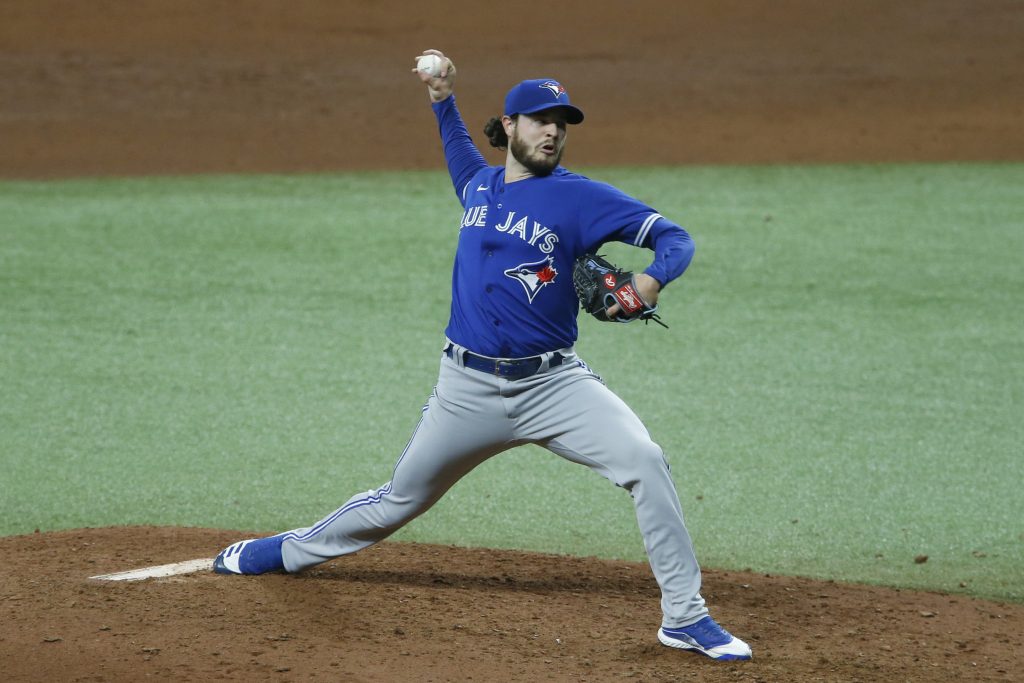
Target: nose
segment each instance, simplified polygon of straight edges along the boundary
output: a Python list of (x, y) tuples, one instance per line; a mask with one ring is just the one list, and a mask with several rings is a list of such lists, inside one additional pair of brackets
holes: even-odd
[(564, 131), (564, 125), (554, 121), (546, 123), (544, 127), (544, 132), (548, 137), (557, 138), (562, 131)]

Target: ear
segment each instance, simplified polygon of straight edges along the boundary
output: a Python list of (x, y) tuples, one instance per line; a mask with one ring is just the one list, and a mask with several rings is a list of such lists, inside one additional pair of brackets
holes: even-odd
[(501, 122), (507, 136), (510, 138), (515, 127), (515, 120), (506, 115), (502, 117)]

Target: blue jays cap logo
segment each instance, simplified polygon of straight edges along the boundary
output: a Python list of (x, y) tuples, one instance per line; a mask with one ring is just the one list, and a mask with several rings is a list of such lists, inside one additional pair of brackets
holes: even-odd
[(541, 261), (523, 264), (504, 271), (505, 275), (520, 282), (525, 289), (528, 299), (531, 304), (540, 290), (555, 281), (557, 273), (553, 266), (554, 260), (552, 256)]
[(566, 89), (561, 84), (554, 81), (547, 81), (538, 86), (549, 90), (557, 99), (563, 95), (566, 95)]

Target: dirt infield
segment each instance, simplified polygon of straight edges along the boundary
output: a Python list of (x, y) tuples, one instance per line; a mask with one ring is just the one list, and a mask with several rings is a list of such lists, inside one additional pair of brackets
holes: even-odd
[[(88, 4), (50, 0), (9, 0), (0, 9), (0, 178), (224, 172), (311, 172), (374, 168), (442, 168), (434, 126), (422, 89), (406, 71), (423, 47), (446, 49), (459, 66), (459, 104), (471, 125), (494, 115), (507, 87), (521, 78), (550, 75), (563, 81), (587, 115), (586, 125), (573, 130), (566, 164), (669, 164), (1024, 159), (1024, 7), (1016, 0), (817, 1), (793, 0), (518, 3), (513, 12), (480, 2), (435, 2), (427, 15), (411, 15), (404, 3), (313, 0), (108, 0)], [(115, 528), (0, 538), (0, 678), (15, 681), (261, 680), (412, 681), (1024, 681), (1024, 607), (958, 597), (708, 569), (703, 591), (722, 623), (753, 644), (755, 661), (725, 665), (657, 645), (658, 591), (646, 565), (506, 552), (388, 543), (300, 575), (235, 578), (204, 573), (133, 583), (99, 583), (88, 576), (209, 556), (242, 534), (198, 529)]]
[(675, 0), (526, 2), (503, 14), (482, 2), (435, 2), (430, 15), (413, 16), (398, 1), (260, 0), (106, 0), (99, 5), (58, 0), (6, 0), (0, 9), (0, 178), (106, 174), (297, 171), (377, 168), (440, 167), (439, 148), (424, 91), (407, 71), (422, 48), (437, 47), (451, 55), (459, 68), (457, 91), (461, 108), (474, 135), (498, 109), (507, 88), (523, 77), (552, 76), (562, 80), (587, 114), (587, 124), (572, 131), (567, 164), (648, 164), (1023, 159), (1024, 10), (1018, 0), (934, 0), (826, 2), (811, 0)]
[(335, 560), (302, 574), (228, 577), (207, 573), (130, 583), (90, 581), (94, 575), (206, 557), (241, 536), (237, 533), (197, 529), (127, 528), (71, 531), (0, 539), (4, 570), (0, 577), (0, 664), (7, 681), (84, 681), (329, 680), (350, 682), (389, 681), (769, 681), (775, 682), (836, 681), (1019, 681), (1024, 670), (1024, 606), (1007, 606), (966, 598), (734, 572), (707, 571), (704, 590), (718, 617), (753, 645), (756, 660), (746, 663), (720, 663), (657, 645), (659, 591), (648, 568), (640, 564), (476, 549), (385, 543), (343, 560)]

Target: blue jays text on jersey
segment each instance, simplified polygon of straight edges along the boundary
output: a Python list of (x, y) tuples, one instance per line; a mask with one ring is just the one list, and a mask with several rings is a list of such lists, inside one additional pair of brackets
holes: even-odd
[(481, 355), (506, 358), (526, 357), (574, 345), (577, 334), (578, 301), (572, 282), (572, 266), (578, 256), (598, 250), (603, 243), (617, 241), (655, 250), (654, 263), (644, 271), (664, 285), (682, 274), (692, 258), (694, 247), (689, 233), (642, 202), (605, 183), (597, 182), (559, 166), (549, 175), (505, 183), (505, 166), (489, 166), (472, 142), (452, 97), (432, 105), (438, 120), (448, 168), (456, 193), (464, 207), (453, 271), (451, 312), (446, 334), (449, 339)]
[[(516, 212), (510, 211), (504, 223), (494, 224), (494, 229), (512, 235), (516, 235), (534, 245), (540, 240), (539, 249), (545, 253), (551, 253), (558, 238), (557, 234), (552, 233), (550, 229), (535, 221), (530, 225), (529, 216), (524, 216), (513, 222), (516, 217)], [(470, 207), (465, 210), (461, 227), (487, 227), (486, 221), (489, 207), (487, 205)]]

